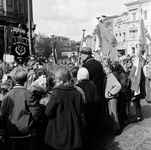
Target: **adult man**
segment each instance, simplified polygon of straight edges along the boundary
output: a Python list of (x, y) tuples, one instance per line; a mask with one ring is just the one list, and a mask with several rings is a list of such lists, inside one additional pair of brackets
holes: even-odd
[(94, 125), (96, 132), (94, 133), (99, 134), (102, 130), (103, 132), (103, 128), (105, 125), (104, 106), (105, 102), (103, 88), (103, 84), (105, 76), (102, 65), (99, 61), (95, 60), (92, 56), (92, 51), (90, 47), (83, 47), (80, 53), (81, 53), (81, 59), (83, 63), (83, 65), (82, 66), (86, 68), (89, 72), (89, 78), (95, 85), (97, 89), (98, 102), (96, 103), (95, 110), (95, 123)]

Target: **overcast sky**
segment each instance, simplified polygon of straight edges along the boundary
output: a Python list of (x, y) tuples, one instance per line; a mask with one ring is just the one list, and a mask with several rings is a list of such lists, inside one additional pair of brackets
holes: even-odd
[(97, 23), (96, 17), (104, 15), (108, 16), (119, 15), (128, 10), (124, 4), (129, 2), (136, 1), (134, 0), (33, 0), (33, 12), (34, 22), (36, 25), (36, 31), (34, 32), (44, 34), (50, 37), (52, 35), (60, 36), (64, 36), (70, 38), (71, 40), (80, 41), (82, 37), (82, 29), (86, 29), (85, 35), (92, 35), (94, 29)]

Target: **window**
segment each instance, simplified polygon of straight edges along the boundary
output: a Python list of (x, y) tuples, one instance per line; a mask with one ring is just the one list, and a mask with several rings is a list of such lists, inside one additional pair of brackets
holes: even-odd
[(23, 0), (19, 0), (19, 11), (20, 13), (24, 13)]
[(144, 11), (144, 19), (147, 20), (147, 11)]
[(12, 0), (8, 0), (8, 6), (12, 6)]
[(123, 32), (123, 41), (125, 41), (126, 37), (125, 32)]
[(3, 7), (3, 0), (0, 0), (0, 7)]
[(136, 19), (136, 13), (133, 13), (132, 16), (132, 21), (135, 21)]
[(132, 30), (132, 38), (135, 38), (136, 36), (136, 30)]
[(132, 47), (132, 54), (135, 54), (135, 47)]
[(129, 32), (129, 36), (131, 39), (131, 29)]
[[(130, 38), (134, 38), (138, 37), (138, 30), (136, 29), (131, 29), (129, 32), (129, 36)], [(125, 34), (123, 32), (124, 36), (123, 34), (124, 38), (126, 38)]]

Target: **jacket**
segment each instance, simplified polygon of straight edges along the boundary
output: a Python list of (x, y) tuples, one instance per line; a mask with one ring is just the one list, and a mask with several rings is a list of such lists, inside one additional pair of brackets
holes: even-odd
[(36, 104), (36, 99), (35, 101), (34, 97), (25, 87), (21, 86), (14, 86), (13, 89), (8, 92), (4, 97), (2, 102), (1, 111), (1, 115), (2, 121), (6, 124), (6, 128), (8, 133), (11, 138), (24, 138), (32, 136), (36, 134), (36, 129), (37, 123), (41, 117), (41, 111), (40, 107)]
[(105, 98), (110, 99), (116, 97), (121, 88), (121, 85), (113, 74), (114, 73), (111, 73), (107, 75), (106, 83), (105, 88)]

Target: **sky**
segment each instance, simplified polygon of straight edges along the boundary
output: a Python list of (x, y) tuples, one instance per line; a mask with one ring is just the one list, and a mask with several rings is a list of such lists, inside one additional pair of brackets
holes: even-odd
[(92, 35), (93, 32), (96, 25), (97, 25), (97, 21), (96, 17), (99, 17), (103, 15), (110, 16), (117, 15), (121, 15), (122, 13), (127, 11), (127, 7), (123, 4), (134, 1), (136, 0), (33, 0), (33, 16), (34, 24), (36, 24), (36, 28), (35, 33), (40, 34), (38, 33), (43, 34), (49, 37), (51, 37), (51, 35), (59, 36), (63, 36), (72, 39), (70, 40), (80, 41), (82, 38), (82, 29), (85, 29), (85, 35)]

